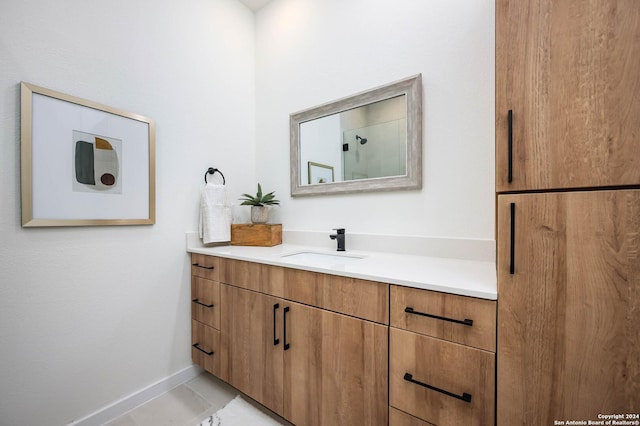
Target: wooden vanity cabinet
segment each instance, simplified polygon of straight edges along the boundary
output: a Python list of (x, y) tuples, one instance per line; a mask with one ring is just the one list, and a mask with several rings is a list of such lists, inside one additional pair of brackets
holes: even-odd
[[(217, 358), (209, 359), (209, 371), (296, 425), (380, 425), (405, 426), (488, 425), (494, 423), (496, 301), (480, 299), (230, 259), (213, 258), (201, 263), (218, 269), (219, 331), (212, 339), (220, 349)], [(200, 322), (204, 320), (197, 305), (194, 310), (194, 330), (217, 330)], [(201, 277), (194, 277), (192, 291), (200, 291)], [(194, 355), (194, 362), (207, 361), (200, 352)]]
[(633, 0), (561, 0), (496, 0), (496, 192), (599, 187), (640, 184), (640, 87), (640, 2)]
[(391, 285), (391, 314), (389, 375), (391, 416), (389, 425), (417, 424), (421, 421), (436, 425), (489, 425), (494, 423), (495, 389), (496, 301), (487, 300)]
[(327, 275), (229, 259), (218, 259), (220, 284), (220, 367), (217, 376), (296, 425), (349, 425), (353, 424), (388, 425), (388, 348), (389, 288), (387, 284)]
[(636, 322), (640, 306), (640, 119), (640, 42), (640, 2), (632, 0), (530, 0), (496, 0), (496, 157), (498, 308), (497, 425), (538, 425), (570, 420), (596, 421), (604, 413), (638, 413), (640, 409), (640, 328)]

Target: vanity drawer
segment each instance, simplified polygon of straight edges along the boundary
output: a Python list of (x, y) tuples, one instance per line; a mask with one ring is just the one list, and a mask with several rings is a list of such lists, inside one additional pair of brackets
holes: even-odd
[(431, 423), (439, 425), (489, 425), (494, 423), (495, 357), (493, 353), (402, 330), (390, 328), (390, 364), (389, 369), (390, 405), (398, 409)]
[(390, 292), (391, 302), (391, 326), (490, 351), (495, 353), (496, 347), (496, 302), (494, 301), (393, 285)]
[(220, 259), (216, 257), (205, 255), (192, 253), (191, 258), (191, 275), (208, 279), (218, 281), (219, 279), (219, 265)]
[(216, 281), (205, 279), (193, 275), (191, 281), (192, 315), (192, 319), (196, 320), (204, 324), (219, 330), (220, 328), (220, 310), (219, 306), (220, 298), (220, 284)]
[(194, 363), (201, 366), (206, 370), (217, 376), (220, 375), (220, 332), (195, 320), (192, 320), (192, 359)]

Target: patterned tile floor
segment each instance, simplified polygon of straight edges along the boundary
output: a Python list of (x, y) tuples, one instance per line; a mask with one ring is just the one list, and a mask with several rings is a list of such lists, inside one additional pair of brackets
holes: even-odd
[[(208, 416), (221, 408), (233, 399), (239, 392), (235, 389), (206, 372), (191, 380), (159, 396), (105, 424), (105, 426), (195, 426)], [(258, 408), (285, 425), (290, 424), (246, 397), (247, 401), (251, 402)]]

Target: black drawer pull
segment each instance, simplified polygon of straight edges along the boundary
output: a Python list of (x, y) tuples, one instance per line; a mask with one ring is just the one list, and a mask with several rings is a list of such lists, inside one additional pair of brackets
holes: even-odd
[(454, 398), (459, 399), (468, 403), (470, 403), (472, 399), (472, 395), (465, 393), (461, 394), (463, 395), (458, 395), (450, 392), (430, 385), (413, 379), (413, 375), (409, 373), (405, 373), (404, 380), (424, 387), (438, 392)]
[(513, 111), (508, 109), (508, 183), (511, 183), (513, 180)]
[(276, 312), (279, 307), (279, 303), (277, 303), (273, 305), (273, 332), (274, 342), (274, 346), (277, 346), (280, 342), (279, 338), (277, 338), (276, 323)]
[(214, 266), (209, 266), (201, 265), (197, 263), (192, 263), (192, 267), (193, 266), (204, 269), (213, 270), (214, 268)]
[(424, 316), (437, 319), (451, 322), (468, 326), (473, 326), (473, 320), (469, 319), (460, 320), (444, 317), (426, 313), (416, 311), (411, 307), (406, 307), (405, 310), (406, 313)]
[(290, 345), (287, 341), (287, 329), (286, 324), (287, 326), (286, 318), (286, 314), (289, 312), (290, 308), (285, 306), (284, 310), (283, 321), (284, 327), (283, 325), (284, 332), (283, 330), (284, 349), (285, 351), (289, 349)]
[(510, 273), (511, 275), (515, 274), (515, 203), (510, 203), (510, 222), (511, 220), (510, 227)]
[(192, 302), (193, 302), (200, 305), (205, 307), (210, 308), (214, 307), (214, 304), (206, 304), (200, 301), (197, 298), (192, 300)]
[(196, 343), (191, 346), (198, 350), (204, 353), (209, 356), (213, 355), (215, 353), (212, 351), (210, 352), (203, 349), (199, 347), (199, 343)]

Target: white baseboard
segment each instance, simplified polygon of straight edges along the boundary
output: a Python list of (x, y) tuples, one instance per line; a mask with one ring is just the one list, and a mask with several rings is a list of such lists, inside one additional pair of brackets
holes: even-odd
[(114, 419), (148, 401), (174, 388), (179, 385), (187, 382), (201, 374), (203, 369), (195, 365), (192, 365), (188, 367), (154, 383), (115, 402), (83, 418), (72, 422), (67, 425), (72, 426), (99, 426)]

